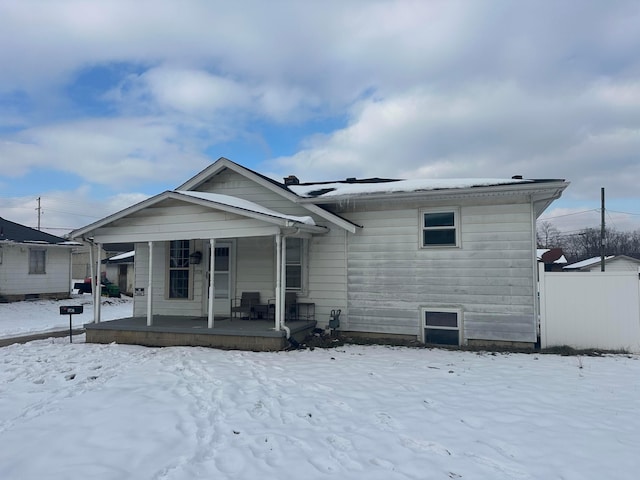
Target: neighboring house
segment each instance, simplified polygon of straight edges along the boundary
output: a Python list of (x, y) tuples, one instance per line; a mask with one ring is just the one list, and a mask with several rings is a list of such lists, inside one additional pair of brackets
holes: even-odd
[[(640, 267), (640, 260), (624, 255), (605, 256), (605, 271), (632, 271), (637, 272)], [(579, 271), (590, 272), (601, 271), (601, 257), (597, 256), (568, 265), (562, 268), (566, 271)]]
[(134, 265), (135, 251), (131, 251), (112, 256), (102, 261), (102, 262), (105, 267), (106, 278), (110, 281), (118, 285), (120, 292), (130, 296), (133, 296), (135, 278), (134, 277)]
[(538, 262), (544, 263), (545, 267), (545, 271), (562, 271), (563, 267), (568, 263), (565, 257), (561, 248), (554, 248), (550, 249), (537, 249), (537, 258)]
[(69, 298), (71, 283), (71, 251), (77, 244), (47, 233), (0, 218), (0, 301), (17, 301), (35, 298)]
[[(92, 266), (92, 259), (90, 251), (90, 242), (81, 242), (83, 243), (73, 250), (72, 263), (72, 279), (81, 280), (91, 276)], [(103, 245), (100, 254), (101, 259), (108, 258), (126, 252), (130, 251), (135, 247), (130, 243), (128, 244), (111, 244)], [(114, 278), (112, 281), (117, 282)], [(95, 263), (92, 267), (95, 268)], [(95, 250), (93, 253), (96, 254)]]
[(282, 184), (223, 157), (173, 191), (167, 191), (71, 233), (72, 238), (92, 238), (96, 243), (135, 242), (135, 280), (134, 316), (145, 317), (150, 328), (159, 314), (176, 318), (207, 317), (209, 328), (214, 328), (214, 318), (229, 317), (231, 300), (245, 292), (259, 292), (261, 300), (275, 299), (274, 331), (285, 329), (285, 293), (295, 292), (299, 302), (315, 307), (314, 318), (325, 329), (333, 312), (341, 311), (339, 330), (348, 334), (447, 344), (507, 343), (533, 346), (537, 340), (536, 264), (535, 219), (569, 186), (564, 180), (483, 179), (426, 180), (362, 179), (349, 178), (338, 182), (301, 183), (291, 175)]

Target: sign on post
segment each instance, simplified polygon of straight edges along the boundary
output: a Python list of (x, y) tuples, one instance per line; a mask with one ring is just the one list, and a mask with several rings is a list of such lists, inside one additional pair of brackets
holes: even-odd
[(69, 314), (69, 327), (70, 343), (72, 343), (72, 315), (77, 314), (83, 314), (83, 306), (81, 305), (72, 306), (66, 305), (68, 306), (59, 306), (61, 316), (63, 315)]

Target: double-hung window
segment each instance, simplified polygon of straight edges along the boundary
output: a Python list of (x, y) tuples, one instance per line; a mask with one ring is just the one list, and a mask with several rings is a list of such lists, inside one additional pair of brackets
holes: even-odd
[(300, 238), (286, 238), (286, 290), (299, 292), (303, 290), (303, 269), (304, 247), (304, 240)]
[(29, 248), (29, 274), (46, 274), (46, 249)]
[(169, 265), (168, 280), (168, 286), (169, 298), (176, 299), (186, 299), (190, 297), (190, 267), (189, 263), (190, 245), (190, 240), (177, 240), (169, 242), (169, 256), (168, 261)]
[(458, 247), (460, 243), (459, 220), (459, 213), (457, 209), (442, 209), (440, 210), (423, 210), (420, 212), (421, 220), (421, 235), (420, 244), (422, 248), (439, 247)]

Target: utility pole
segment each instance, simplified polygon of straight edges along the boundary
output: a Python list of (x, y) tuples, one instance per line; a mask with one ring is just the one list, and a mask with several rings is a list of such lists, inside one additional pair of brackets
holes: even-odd
[(601, 272), (605, 272), (605, 189), (603, 186), (601, 189), (601, 226), (600, 243), (601, 265)]
[(36, 199), (37, 203), (37, 209), (36, 207), (37, 215), (37, 230), (41, 231), (41, 216), (42, 212), (41, 205), (41, 197), (39, 197)]

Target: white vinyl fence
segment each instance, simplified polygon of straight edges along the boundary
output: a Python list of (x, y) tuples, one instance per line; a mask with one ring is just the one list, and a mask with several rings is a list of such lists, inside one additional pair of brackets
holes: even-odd
[(640, 285), (639, 272), (545, 272), (542, 263), (539, 270), (540, 322), (541, 347), (568, 346), (579, 349), (624, 350), (635, 353), (640, 353)]

